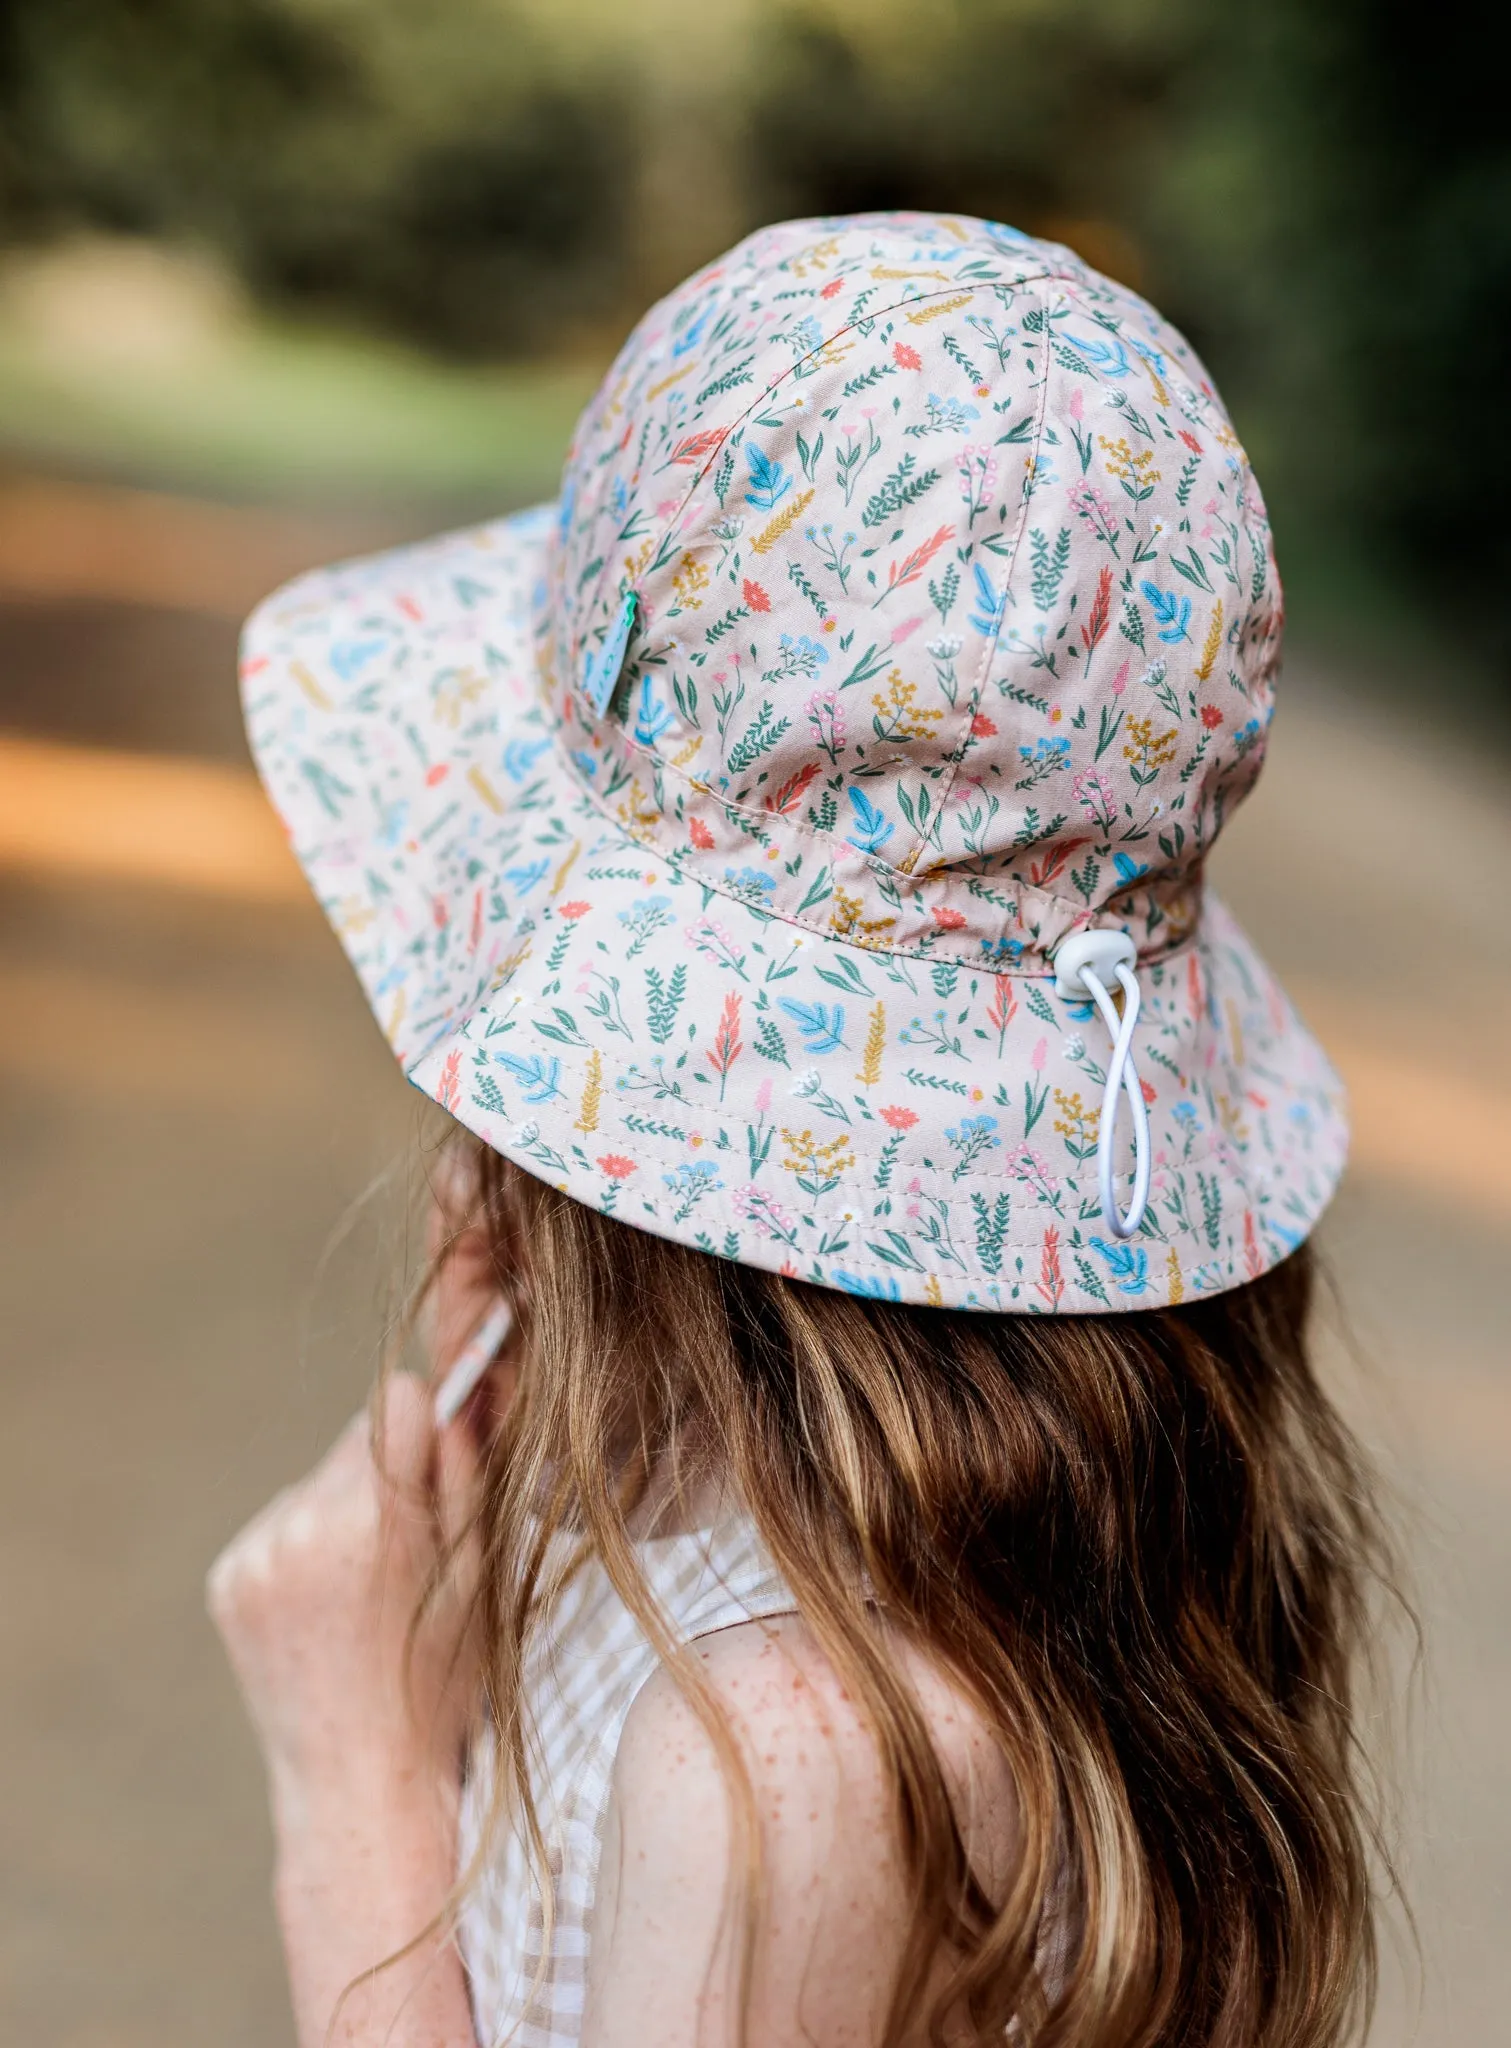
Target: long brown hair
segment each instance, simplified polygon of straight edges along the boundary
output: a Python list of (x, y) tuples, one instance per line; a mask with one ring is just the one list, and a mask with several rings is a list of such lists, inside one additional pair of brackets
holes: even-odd
[[(1011, 2021), (1032, 2048), (1325, 2048), (1367, 2021), (1375, 1975), (1370, 1804), (1356, 1734), (1356, 1688), (1377, 1584), (1389, 1584), (1389, 1553), (1360, 1450), (1315, 1377), (1306, 1342), (1315, 1273), (1306, 1247), (1246, 1287), (1171, 1308), (1103, 1317), (993, 1316), (857, 1299), (665, 1242), (577, 1204), (480, 1145), (465, 1151), (499, 1284), (517, 1308), (519, 1384), (492, 1443), (479, 1518), (485, 1558), (478, 1603), (501, 1800), (517, 1800), (533, 1832), (522, 1669), (549, 1594), (542, 1581), (553, 1534), (567, 1530), (594, 1557), (691, 1695), (722, 1755), (751, 1847), (749, 1788), (735, 1742), (648, 1592), (629, 1529), (651, 1486), (685, 1494), (713, 1428), (729, 1491), (746, 1506), (812, 1632), (871, 1723), (891, 1783), (912, 1911), (885, 2038), (1000, 2042)], [(900, 1635), (962, 1688), (1006, 1758), (1021, 1818), (1021, 1843), (1007, 1895), (993, 1897), (972, 1864), (921, 1710), (894, 1649)]]

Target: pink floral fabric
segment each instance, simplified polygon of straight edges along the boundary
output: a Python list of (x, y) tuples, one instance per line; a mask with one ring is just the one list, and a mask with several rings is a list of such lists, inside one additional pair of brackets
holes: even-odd
[[(710, 1251), (890, 1298), (1028, 1312), (1141, 1307), (1238, 1282), (1272, 1264), (1309, 1231), (1339, 1176), (1347, 1138), (1338, 1081), (1239, 931), (1202, 890), (1205, 853), (1261, 765), (1278, 661), (1281, 606), (1262, 498), (1220, 403), (1186, 343), (1146, 305), (1061, 250), (986, 222), (903, 215), (788, 224), (759, 233), (646, 315), (582, 419), (555, 508), (301, 580), (265, 604), (247, 629), (248, 722), (273, 797), (410, 1076), (486, 1139), (581, 1199)], [(1054, 995), (1053, 949), (1087, 924), (1131, 933), (1146, 999), (1137, 1052), (1154, 1144), (1153, 1199), (1139, 1237), (1124, 1245), (1105, 1234), (1094, 1169), (1107, 1040), (1096, 1013)]]

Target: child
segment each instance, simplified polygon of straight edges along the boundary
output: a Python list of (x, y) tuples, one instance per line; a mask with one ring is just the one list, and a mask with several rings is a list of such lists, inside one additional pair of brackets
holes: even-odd
[(475, 1135), (450, 1156), (435, 1267), (437, 1369), (514, 1329), (460, 1421), (439, 1422), (410, 1378), (230, 1547), (210, 1594), (268, 1757), (279, 1843), (278, 1893), (301, 2041), (558, 2044), (992, 2043), (1322, 2048), (1367, 2009), (1374, 1949), (1352, 1694), (1381, 1540), (1357, 1450), (1315, 1381), (1306, 1347), (1311, 1232), (1341, 1173), (1347, 1136), (1338, 1081), (1246, 939), (1202, 884), (1206, 851), (1260, 768), (1279, 652), (1280, 598), (1259, 489), (1200, 363), (1153, 310), (1061, 249), (970, 218), (877, 214), (764, 229), (646, 315), (579, 425), (557, 507), (299, 581), (261, 608), (246, 639), (247, 716), (270, 789), (408, 1076)]

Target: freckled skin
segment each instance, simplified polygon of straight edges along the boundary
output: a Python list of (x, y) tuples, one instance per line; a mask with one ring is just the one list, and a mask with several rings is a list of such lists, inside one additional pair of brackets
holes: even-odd
[[(897, 1953), (908, 1918), (887, 1787), (873, 1739), (801, 1620), (787, 1617), (728, 1629), (696, 1646), (704, 1671), (747, 1757), (759, 1817), (767, 1897), (755, 1946), (748, 2048), (862, 2048), (880, 2038), (888, 1985), (876, 1959)], [(582, 2041), (589, 2048), (733, 2048), (738, 2039), (735, 1929), (743, 1906), (731, 1881), (736, 1846), (731, 1805), (716, 1752), (669, 1674), (659, 1674), (638, 1695), (620, 1746), (599, 1882)], [(897, 1654), (912, 1678), (971, 1843), (993, 1887), (1006, 1883), (1013, 1851), (1015, 1812), (1006, 1770), (970, 1711), (917, 1656), (899, 1646)]]

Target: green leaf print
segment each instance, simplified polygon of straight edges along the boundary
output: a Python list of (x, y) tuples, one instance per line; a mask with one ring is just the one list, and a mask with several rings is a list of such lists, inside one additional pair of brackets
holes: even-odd
[(879, 526), (921, 498), (939, 479), (939, 471), (932, 468), (915, 475), (916, 455), (908, 453), (867, 502), (862, 514), (862, 524), (868, 527)]
[(775, 717), (770, 700), (763, 700), (755, 719), (731, 748), (726, 760), (727, 773), (738, 776), (778, 743), (792, 721), (786, 717)]

